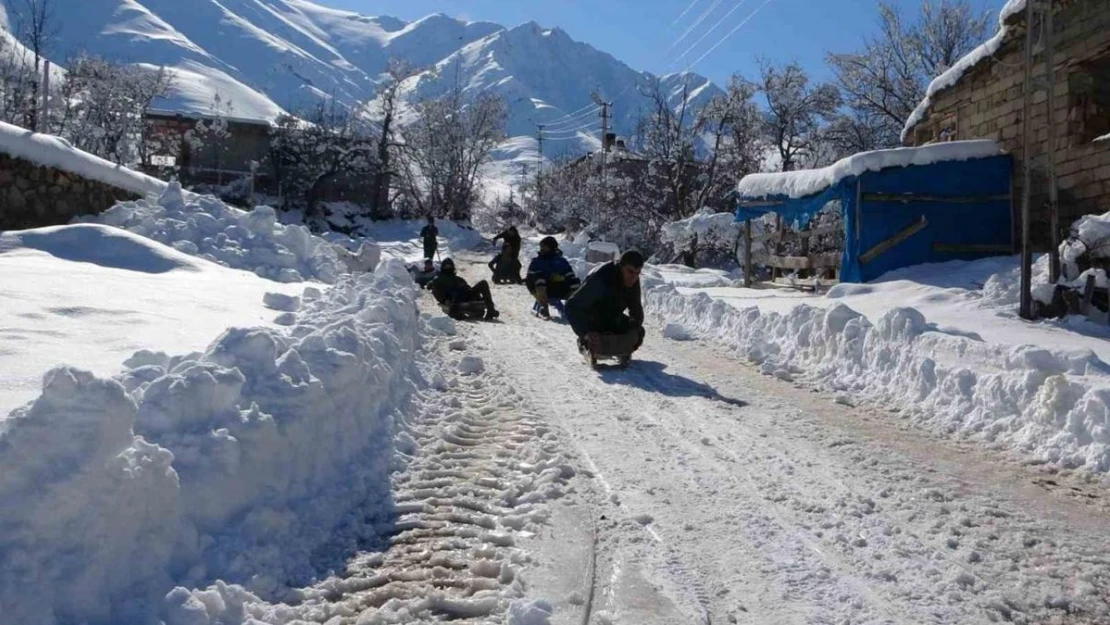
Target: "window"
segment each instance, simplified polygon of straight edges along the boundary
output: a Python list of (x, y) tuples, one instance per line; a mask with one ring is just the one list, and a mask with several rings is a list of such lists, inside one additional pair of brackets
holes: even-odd
[(1087, 143), (1110, 132), (1110, 54), (1078, 64), (1075, 71), (1068, 78), (1068, 87), (1070, 96), (1068, 130), (1070, 135), (1080, 143)]

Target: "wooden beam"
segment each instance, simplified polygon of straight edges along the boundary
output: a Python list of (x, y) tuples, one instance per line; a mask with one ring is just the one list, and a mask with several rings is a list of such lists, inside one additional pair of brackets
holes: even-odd
[(879, 243), (860, 255), (859, 260), (861, 264), (867, 264), (879, 256), (912, 236), (927, 227), (928, 223), (927, 219), (922, 215), (919, 220), (903, 229), (884, 241)]
[(736, 202), (736, 206), (743, 208), (750, 208), (765, 207), (778, 206), (784, 204), (786, 200), (748, 200)]
[(1010, 201), (1011, 197), (1009, 193), (993, 195), (975, 196), (939, 196), (909, 193), (898, 194), (888, 193), (864, 193), (861, 198), (865, 201), (890, 202), (910, 203), (915, 202), (948, 203), (960, 204)]
[(744, 287), (750, 287), (752, 283), (752, 271), (753, 267), (752, 258), (752, 224), (751, 219), (746, 219), (744, 231), (745, 250), (744, 257), (744, 276), (743, 281)]
[(946, 253), (976, 253), (1006, 255), (1010, 255), (1013, 250), (1012, 245), (1004, 244), (955, 244), (933, 243), (932, 248), (933, 252)]

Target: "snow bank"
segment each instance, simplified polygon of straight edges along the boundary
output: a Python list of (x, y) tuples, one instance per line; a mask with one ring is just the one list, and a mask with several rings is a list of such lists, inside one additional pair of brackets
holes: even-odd
[(927, 88), (925, 97), (917, 106), (907, 120), (901, 134), (901, 140), (904, 142), (915, 126), (924, 119), (935, 95), (942, 90), (955, 85), (965, 73), (984, 60), (995, 55), (1009, 33), (1009, 27), (1006, 23), (1010, 18), (1025, 9), (1025, 0), (1008, 0), (999, 13), (999, 29), (994, 36), (960, 59), (949, 69), (932, 80)]
[(160, 194), (165, 190), (167, 183), (116, 164), (74, 148), (64, 139), (51, 135), (33, 133), (26, 129), (0, 122), (0, 150), (10, 155), (41, 165), (55, 168), (88, 179), (93, 180), (143, 196)]
[(835, 393), (852, 395), (888, 407), (897, 407), (906, 418), (946, 433), (956, 433), (1035, 455), (1048, 462), (1100, 472), (1110, 471), (1110, 368), (1089, 350), (1061, 351), (1028, 345), (989, 344), (976, 337), (941, 331), (914, 308), (891, 308), (874, 322), (842, 303), (823, 308), (801, 304), (776, 313), (753, 307), (739, 309), (703, 293), (684, 296), (672, 287), (660, 287), (645, 293), (646, 310), (670, 323), (679, 324), (696, 336), (730, 346), (767, 373), (788, 379), (802, 376)]
[[(110, 380), (64, 366), (45, 375), (42, 396), (0, 424), (0, 598), (5, 622), (28, 624), (152, 622), (174, 584), (196, 586), (213, 579), (245, 584), (253, 593), (270, 596), (286, 584), (301, 584), (336, 564), (361, 541), (375, 536), (374, 522), (389, 509), (392, 413), (408, 394), (419, 327), (414, 288), (401, 263), (389, 260), (371, 274), (343, 276), (335, 286), (304, 303), (291, 330), (231, 329), (215, 340), (205, 352), (173, 357), (150, 351), (136, 352), (121, 375)], [(167, 611), (188, 611), (188, 606), (174, 606), (171, 595)]]
[(1087, 255), (1092, 258), (1110, 258), (1110, 212), (1102, 215), (1087, 215), (1074, 222), (1071, 228), (1071, 236), (1060, 245), (1061, 261), (1073, 270), (1069, 275), (1076, 273), (1075, 266), (1082, 256)]
[(972, 140), (947, 142), (912, 148), (898, 148), (859, 153), (845, 158), (825, 168), (776, 173), (759, 173), (746, 175), (739, 183), (737, 189), (739, 196), (747, 198), (761, 198), (777, 196), (800, 198), (818, 193), (848, 177), (857, 176), (869, 171), (878, 171), (887, 168), (929, 164), (946, 161), (961, 161), (998, 155), (1001, 151), (997, 144), (990, 140)]
[[(78, 221), (101, 223), (121, 228), (166, 244), (178, 250), (228, 267), (252, 271), (262, 277), (282, 282), (316, 280), (332, 283), (354, 262), (344, 257), (350, 255), (322, 238), (314, 236), (304, 226), (279, 224), (274, 210), (266, 205), (247, 212), (229, 206), (215, 198), (184, 193), (177, 182), (168, 185), (158, 200), (148, 199), (118, 204), (100, 215), (83, 217)], [(364, 254), (372, 260), (381, 254), (370, 249)]]
[(707, 240), (724, 243), (730, 246), (736, 242), (742, 231), (742, 225), (736, 221), (736, 216), (732, 213), (714, 213), (707, 209), (703, 209), (694, 215), (685, 219), (665, 224), (662, 229), (661, 240), (662, 244), (672, 244), (676, 249), (686, 247), (696, 237), (701, 241)]

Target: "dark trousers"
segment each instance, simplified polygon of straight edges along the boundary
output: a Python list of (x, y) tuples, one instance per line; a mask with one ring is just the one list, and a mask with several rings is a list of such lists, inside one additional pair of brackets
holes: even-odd
[(625, 314), (619, 317), (600, 321), (591, 330), (600, 334), (599, 354), (604, 356), (630, 354), (638, 349), (642, 344), (646, 333), (643, 327)]
[(451, 317), (460, 318), (468, 315), (483, 314), (488, 314), (496, 311), (488, 281), (482, 280), (472, 286), (464, 297), (452, 302), (449, 313)]
[(437, 248), (437, 241), (433, 240), (425, 240), (423, 244), (424, 256), (425, 259), (434, 259)]
[(543, 278), (538, 278), (530, 276), (526, 278), (525, 283), (530, 293), (531, 293), (539, 299), (538, 288), (545, 288), (546, 295), (545, 300), (567, 300), (580, 284), (578, 283), (565, 280), (556, 282), (550, 282)]

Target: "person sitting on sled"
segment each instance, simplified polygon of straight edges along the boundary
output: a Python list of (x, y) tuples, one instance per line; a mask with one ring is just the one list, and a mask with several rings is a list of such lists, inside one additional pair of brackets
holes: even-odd
[(606, 263), (590, 274), (580, 288), (566, 301), (566, 316), (579, 341), (579, 348), (593, 355), (618, 356), (626, 363), (633, 352), (640, 347), (645, 337), (643, 309), (641, 299), (640, 274), (645, 261), (642, 254), (635, 250), (627, 250), (618, 261)]
[(517, 257), (514, 253), (510, 243), (506, 242), (503, 246), (500, 253), (488, 264), (493, 273), (492, 280), (495, 284), (520, 284), (522, 281), (520, 275), (521, 265)]
[(495, 307), (489, 285), (486, 281), (480, 281), (472, 287), (456, 273), (456, 269), (453, 259), (447, 258), (442, 261), (439, 274), (428, 286), (434, 297), (446, 314), (455, 319), (464, 319), (471, 316), (483, 316), (488, 321), (500, 316)]
[(562, 310), (563, 302), (581, 285), (570, 264), (563, 256), (554, 237), (549, 236), (541, 239), (539, 253), (530, 263), (526, 279), (526, 286), (536, 301), (534, 311), (546, 320), (550, 318), (549, 305), (553, 304), (558, 309)]
[(428, 285), (438, 274), (432, 260), (429, 258), (424, 260), (422, 264), (418, 265), (411, 265), (408, 269), (414, 280), (422, 289), (426, 289)]

